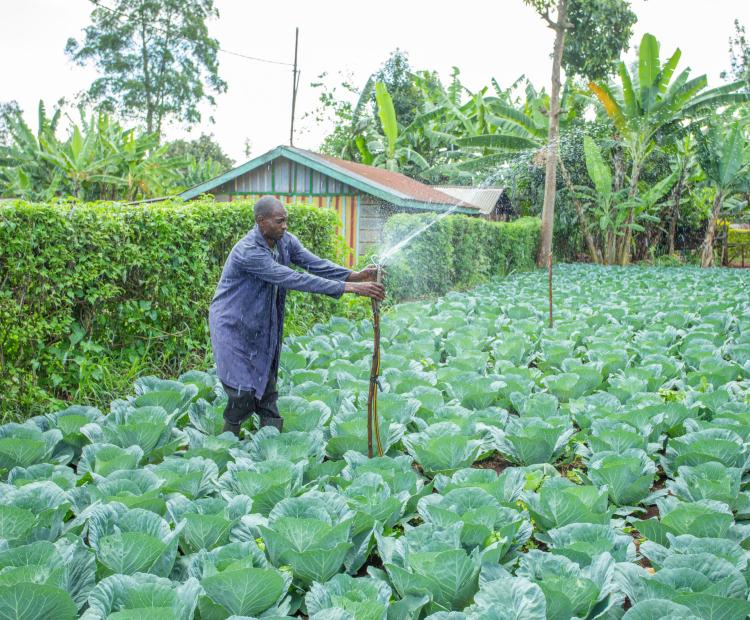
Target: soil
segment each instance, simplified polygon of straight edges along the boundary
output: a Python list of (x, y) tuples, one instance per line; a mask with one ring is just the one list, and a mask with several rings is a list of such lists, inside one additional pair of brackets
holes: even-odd
[(664, 489), (666, 485), (667, 476), (660, 465), (657, 469), (657, 476), (652, 487), (651, 492)]
[(381, 557), (374, 551), (367, 559), (363, 566), (359, 570), (355, 576), (358, 577), (367, 577), (367, 568), (370, 566), (375, 567), (373, 568), (383, 569), (383, 563)]
[(585, 473), (586, 471), (586, 466), (584, 462), (577, 456), (572, 461), (568, 463), (564, 463), (560, 464), (557, 468), (561, 476), (566, 477), (569, 471), (574, 470)]
[(498, 453), (495, 453), (488, 458), (475, 462), (472, 466), (473, 468), (482, 469), (492, 469), (500, 474), (508, 467), (513, 465)]

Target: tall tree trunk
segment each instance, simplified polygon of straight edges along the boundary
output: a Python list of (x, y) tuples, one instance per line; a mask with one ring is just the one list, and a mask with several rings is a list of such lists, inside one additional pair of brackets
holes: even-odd
[(147, 37), (147, 27), (146, 18), (143, 12), (141, 12), (141, 30), (140, 34), (141, 38), (141, 58), (144, 80), (144, 86), (146, 98), (146, 117), (147, 133), (152, 133), (154, 129), (154, 106), (152, 97), (153, 91), (151, 77)]
[(723, 201), (723, 196), (720, 190), (717, 190), (704, 240), (701, 258), (701, 267), (705, 268), (713, 266), (714, 257), (713, 248), (716, 231), (716, 225), (721, 209)]
[(546, 164), (544, 199), (542, 213), (542, 222), (539, 251), (537, 261), (538, 267), (545, 267), (552, 252), (555, 198), (556, 190), (556, 175), (558, 152), (561, 79), (560, 75), (567, 21), (566, 14), (566, 0), (559, 0), (557, 7), (557, 21), (553, 22), (548, 19), (548, 23), (555, 32), (555, 39), (553, 53), (552, 81), (550, 99), (550, 110)]
[(675, 242), (677, 222), (679, 217), (679, 212), (687, 166), (683, 166), (677, 183), (672, 193), (672, 210), (668, 235), (668, 251), (670, 256), (675, 253)]
[(571, 193), (572, 198), (576, 211), (582, 233), (586, 242), (589, 254), (594, 263), (599, 264), (602, 262), (602, 255), (598, 248), (597, 248), (581, 203), (575, 195), (572, 179), (565, 165), (562, 157), (559, 157), (560, 168), (563, 178), (565, 184)]
[[(619, 251), (618, 261), (620, 265), (628, 265), (630, 262), (631, 254), (632, 230), (632, 224), (634, 223), (635, 211), (635, 207), (631, 207), (628, 214), (625, 224), (625, 230)], [(629, 195), (629, 199), (633, 199), (637, 192), (637, 186), (641, 167), (634, 162), (633, 167), (633, 171), (631, 177)]]

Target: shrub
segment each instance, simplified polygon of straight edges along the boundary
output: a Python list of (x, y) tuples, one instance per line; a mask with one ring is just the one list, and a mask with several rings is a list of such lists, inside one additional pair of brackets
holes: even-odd
[[(0, 414), (15, 418), (45, 411), (53, 401), (73, 399), (85, 403), (100, 404), (124, 393), (140, 373), (174, 376), (193, 366), (208, 367), (210, 358), (207, 311), (225, 259), (234, 243), (252, 226), (252, 201), (217, 203), (209, 199), (191, 202), (164, 202), (146, 205), (124, 205), (113, 203), (32, 204), (16, 200), (0, 207)], [(289, 226), (314, 253), (335, 259), (340, 247), (335, 231), (336, 217), (332, 211), (297, 205), (289, 205)], [(331, 298), (291, 293), (286, 333), (302, 333), (315, 323), (328, 319), (337, 305)]]
[[(438, 220), (413, 239), (388, 262), (388, 288), (390, 301), (443, 294), (450, 290), (467, 288), (487, 280), (491, 277), (534, 268), (541, 221), (530, 216), (511, 222), (493, 222), (461, 215), (452, 215)], [(384, 232), (384, 248), (391, 247), (414, 232), (434, 221), (435, 215), (396, 214), (387, 221)]]

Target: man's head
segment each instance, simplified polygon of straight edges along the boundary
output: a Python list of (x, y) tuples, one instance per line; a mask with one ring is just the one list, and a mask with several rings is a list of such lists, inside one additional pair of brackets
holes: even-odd
[(262, 235), (267, 239), (277, 241), (281, 239), (287, 230), (287, 213), (281, 202), (277, 199), (271, 196), (264, 196), (258, 200), (254, 206), (254, 217)]

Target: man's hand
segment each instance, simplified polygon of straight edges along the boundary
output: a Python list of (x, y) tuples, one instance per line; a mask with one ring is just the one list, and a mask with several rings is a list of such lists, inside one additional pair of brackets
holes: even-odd
[(347, 281), (350, 282), (376, 282), (377, 278), (378, 268), (376, 265), (368, 265), (366, 268), (360, 271), (351, 273)]
[(385, 297), (385, 290), (382, 284), (374, 282), (354, 282), (350, 280), (345, 283), (344, 293), (353, 293), (362, 296), (368, 297), (377, 301), (382, 301)]

